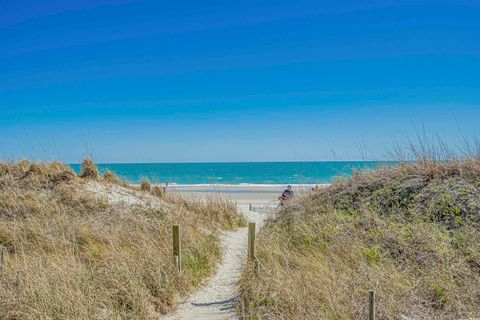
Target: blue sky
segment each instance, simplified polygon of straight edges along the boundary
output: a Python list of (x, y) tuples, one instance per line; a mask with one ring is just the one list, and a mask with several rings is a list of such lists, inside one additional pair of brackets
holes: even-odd
[(370, 158), (382, 158), (395, 140), (405, 140), (424, 128), (428, 134), (439, 135), (452, 146), (461, 143), (462, 133), (471, 136), (480, 134), (480, 3), (475, 1), (103, 1), (0, 1), (0, 157), (5, 160), (24, 158), (78, 162), (90, 152), (98, 162), (254, 161), (304, 161), (360, 158), (359, 145), (365, 146)]

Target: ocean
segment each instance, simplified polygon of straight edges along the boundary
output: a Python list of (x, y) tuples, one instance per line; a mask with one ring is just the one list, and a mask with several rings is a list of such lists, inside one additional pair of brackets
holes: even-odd
[[(253, 162), (231, 163), (146, 163), (98, 164), (100, 172), (108, 170), (115, 172), (119, 177), (137, 185), (144, 177), (153, 183), (165, 183), (183, 185), (220, 184), (227, 185), (256, 185), (261, 184), (265, 185), (292, 184), (323, 184), (330, 183), (338, 176), (350, 176), (354, 169), (359, 170), (372, 169), (381, 166), (386, 166), (394, 164), (394, 162), (362, 161), (333, 161), (329, 162)], [(80, 164), (70, 164), (76, 172), (80, 171)]]

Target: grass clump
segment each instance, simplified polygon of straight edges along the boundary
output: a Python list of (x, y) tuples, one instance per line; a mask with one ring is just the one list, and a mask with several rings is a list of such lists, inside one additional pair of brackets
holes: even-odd
[(89, 158), (85, 158), (82, 164), (81, 169), (80, 177), (88, 179), (98, 180), (98, 179), (100, 175), (98, 169), (93, 160)]
[(329, 187), (321, 189), (314, 195), (294, 201), (262, 229), (258, 238), (257, 254), (263, 266), (256, 275), (248, 266), (240, 283), (245, 299), (246, 314), (252, 319), (366, 319), (368, 290), (373, 289), (377, 292), (377, 314), (380, 319), (399, 319), (401, 315), (414, 319), (448, 319), (477, 318), (480, 314), (480, 159), (467, 159), (442, 162), (424, 160), (416, 163), (404, 163), (395, 167), (386, 167), (362, 173), (357, 172), (349, 179), (339, 179)]
[(140, 190), (142, 191), (149, 192), (151, 191), (151, 185), (150, 183), (147, 179), (143, 179), (141, 182), (140, 186)]
[[(8, 264), (0, 279), (0, 319), (156, 319), (175, 308), (181, 297), (189, 294), (211, 273), (221, 257), (219, 235), (224, 226), (232, 227), (237, 215), (233, 207), (223, 203), (205, 205), (167, 195), (160, 198), (118, 185), (106, 184), (102, 181), (80, 179), (69, 168), (57, 163), (47, 164), (33, 164), (28, 161), (17, 164), (0, 163), (0, 246), (6, 247), (8, 252)], [(172, 260), (171, 227), (174, 223), (182, 226), (183, 272), (178, 275)]]
[(207, 201), (195, 200), (187, 200), (180, 196), (173, 194), (168, 194), (168, 198), (175, 202), (177, 205), (195, 213), (203, 218), (216, 224), (220, 228), (227, 230), (232, 230), (238, 227), (243, 227), (247, 225), (246, 219), (243, 215), (235, 214), (236, 210), (235, 203), (215, 197), (208, 198)]
[(115, 173), (109, 170), (106, 170), (103, 175), (103, 178), (105, 182), (113, 184), (117, 184), (120, 183), (120, 180)]
[(162, 198), (165, 194), (166, 192), (164, 187), (157, 185), (153, 186), (152, 186), (150, 191), (152, 195)]

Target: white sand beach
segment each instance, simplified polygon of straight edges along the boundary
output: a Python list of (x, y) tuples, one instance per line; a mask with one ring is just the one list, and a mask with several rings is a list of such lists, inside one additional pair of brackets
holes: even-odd
[[(200, 199), (219, 197), (223, 199), (228, 199), (239, 204), (250, 204), (254, 205), (267, 204), (275, 205), (278, 204), (278, 197), (286, 187), (288, 185), (269, 185), (263, 184), (253, 185), (255, 184), (237, 185), (206, 184), (204, 185), (172, 185), (167, 188), (168, 192), (178, 193), (186, 197)], [(301, 185), (292, 185), (294, 191), (299, 194), (307, 193), (316, 185), (303, 184)]]

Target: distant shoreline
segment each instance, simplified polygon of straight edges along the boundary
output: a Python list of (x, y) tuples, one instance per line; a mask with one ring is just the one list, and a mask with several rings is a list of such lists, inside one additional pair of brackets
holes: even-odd
[[(188, 198), (203, 199), (214, 198), (218, 197), (224, 199), (236, 202), (240, 204), (255, 204), (278, 203), (278, 197), (285, 189), (288, 184), (244, 184), (240, 185), (226, 184), (199, 184), (195, 185), (169, 185), (167, 188), (167, 192), (179, 194)], [(291, 184), (294, 191), (298, 194), (308, 194), (315, 184)], [(330, 184), (318, 184), (318, 186), (325, 187)]]
[[(168, 183), (167, 188), (198, 188), (200, 187), (213, 188), (231, 187), (236, 188), (268, 188), (285, 187), (290, 184), (293, 187), (313, 187), (318, 186), (322, 187), (332, 185), (329, 183), (307, 184), (293, 184), (289, 183), (269, 184), (242, 183), (240, 184), (222, 184), (218, 183), (210, 184), (206, 183), (202, 184), (186, 184)], [(165, 186), (167, 185), (164, 183), (152, 183), (152, 185)], [(140, 186), (140, 184), (129, 184), (135, 186)]]
[[(293, 162), (289, 163), (283, 162), (262, 163), (258, 162), (246, 163), (182, 163), (170, 164), (162, 163), (140, 164), (99, 164), (98, 168), (101, 173), (108, 171), (114, 172), (119, 178), (134, 184), (140, 184), (145, 178), (152, 184), (187, 186), (206, 186), (210, 187), (218, 185), (223, 186), (270, 186), (274, 187), (289, 184), (297, 186), (311, 186), (332, 183), (337, 177), (350, 177), (355, 170), (360, 171), (378, 168), (378, 167), (392, 165), (391, 162), (367, 162)], [(81, 167), (77, 165), (71, 165), (75, 172), (81, 172)]]

